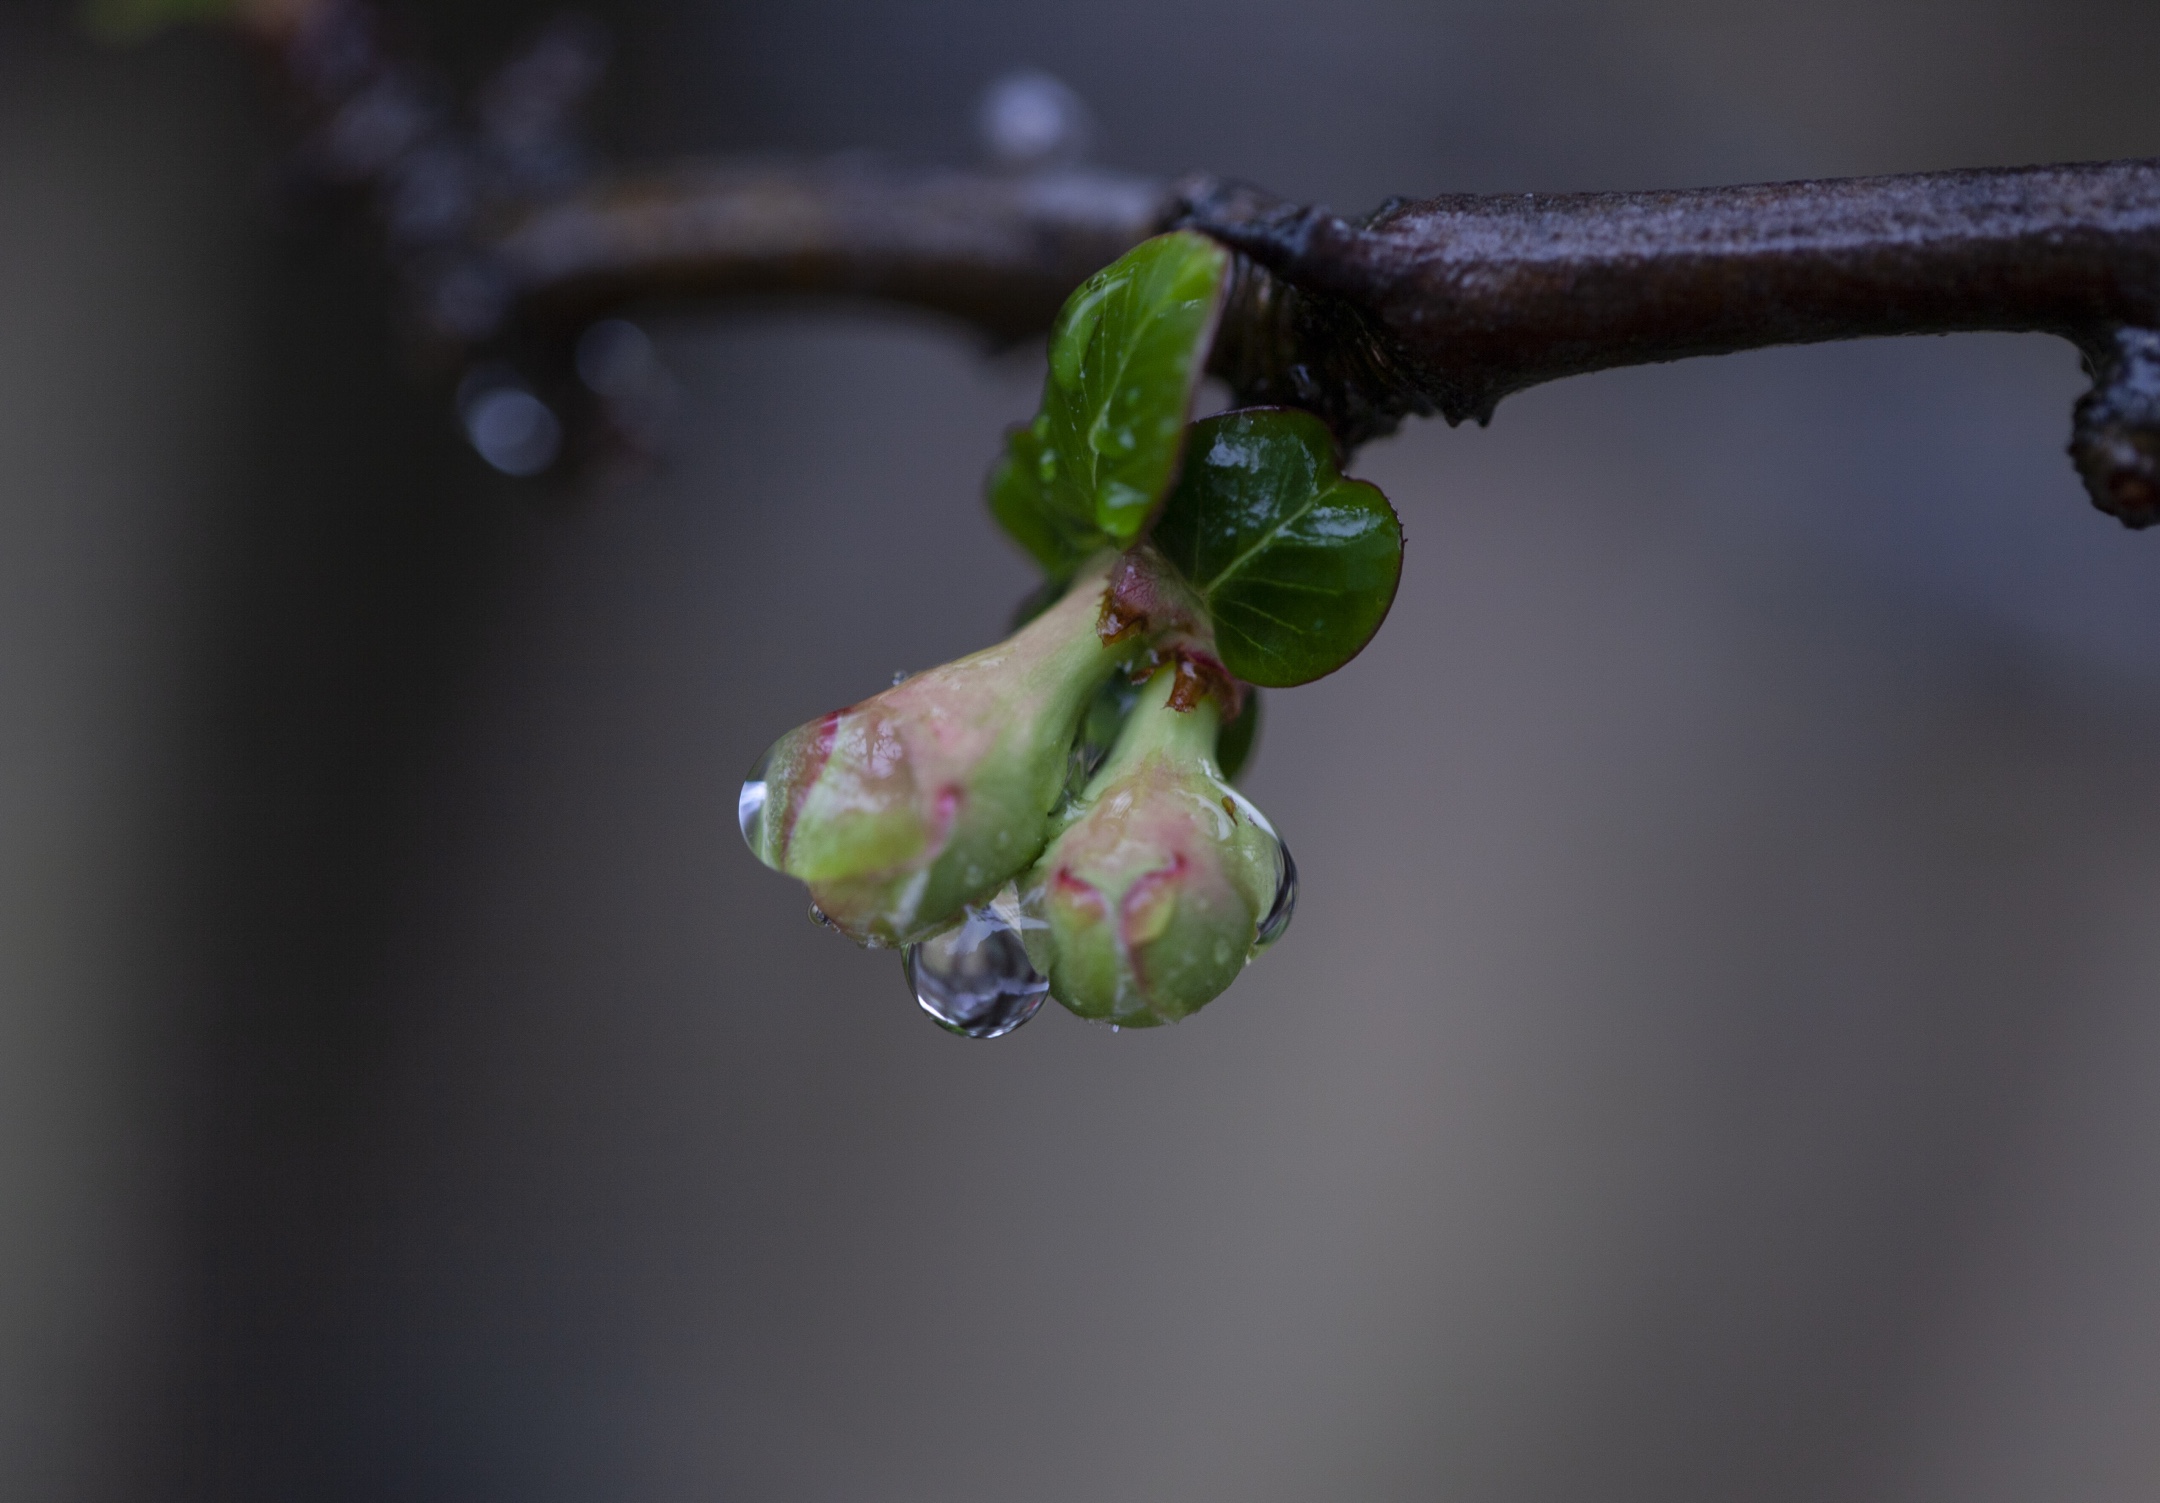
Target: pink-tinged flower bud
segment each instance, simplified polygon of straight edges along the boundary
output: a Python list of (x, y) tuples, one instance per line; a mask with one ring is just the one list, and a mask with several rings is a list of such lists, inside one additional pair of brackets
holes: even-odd
[(744, 787), (741, 812), (744, 837), (763, 862), (807, 883), (816, 906), (834, 927), (865, 944), (903, 945), (927, 938), (1025, 869), (1041, 851), (1067, 776), (1068, 757), (1080, 717), (1114, 670), (1137, 650), (1135, 644), (1108, 641), (1097, 631), (1107, 564), (1087, 571), (1060, 601), (996, 647), (907, 679), (881, 694), (802, 726), (776, 742)]
[(1261, 932), (1295, 889), (1287, 852), (1264, 816), (1221, 777), (1214, 760), (1219, 714), (1216, 693), (1195, 693), (1189, 663), (1183, 660), (1151, 679), (1112, 752), (1025, 881), (1039, 925), (1025, 936), (1030, 956), (1049, 980), (1051, 995), (1081, 1017), (1134, 1027), (1176, 1022), (1222, 993), (1279, 923)]

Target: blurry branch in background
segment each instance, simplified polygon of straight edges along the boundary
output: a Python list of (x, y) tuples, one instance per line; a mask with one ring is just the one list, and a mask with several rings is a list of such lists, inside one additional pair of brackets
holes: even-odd
[(296, 164), (303, 181), (356, 188), (371, 198), (423, 341), (463, 372), (459, 410), (482, 456), (513, 474), (544, 470), (566, 445), (579, 460), (648, 447), (667, 388), (640, 333), (618, 315), (656, 302), (768, 295), (874, 298), (930, 309), (1005, 341), (1045, 329), (1073, 286), (1139, 240), (1174, 226), (1205, 231), (1240, 253), (1235, 285), (1211, 362), (1241, 402), (1293, 404), (1322, 414), (1347, 445), (1389, 432), (1408, 414), (1487, 420), (1502, 396), (1568, 374), (1787, 343), (1976, 330), (2046, 331), (2076, 342), (2095, 383), (2076, 408), (2071, 452), (2097, 506), (2135, 528), (2160, 522), (2160, 161), (1960, 172), (1673, 192), (1462, 196), (1392, 203), (1357, 221), (1200, 176), (1172, 184), (1082, 168), (1086, 110), (1054, 79), (1021, 74), (991, 91), (982, 119), (991, 165), (972, 170), (906, 168), (856, 157), (818, 162), (725, 162), (642, 175), (603, 173), (575, 127), (576, 110), (603, 74), (607, 38), (591, 22), (557, 20), (461, 108), (437, 74), (389, 45), (365, 0), (105, 0), (97, 12), (115, 33), (217, 9), (261, 40), (294, 90), (310, 131)]

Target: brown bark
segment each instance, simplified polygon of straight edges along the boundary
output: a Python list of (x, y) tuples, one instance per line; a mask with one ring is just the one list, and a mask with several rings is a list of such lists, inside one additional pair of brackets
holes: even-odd
[(315, 126), (305, 158), (318, 178), (361, 186), (375, 199), (423, 329), (469, 357), (509, 357), (561, 400), (594, 408), (565, 373), (567, 339), (599, 315), (643, 301), (777, 294), (878, 298), (938, 311), (1006, 340), (1047, 327), (1070, 288), (1143, 237), (1180, 224), (1212, 235), (1239, 252), (1236, 281), (1211, 361), (1243, 401), (1297, 404), (1322, 414), (1348, 445), (1390, 431), (1410, 413), (1486, 421), (1504, 395), (1569, 374), (1788, 343), (1979, 330), (2047, 331), (2077, 343), (2096, 384), (2077, 407), (2071, 451), (2097, 505), (2136, 528), (2160, 521), (2160, 161), (2135, 161), (1634, 193), (1458, 196), (1392, 203), (1357, 222), (1206, 177), (1175, 184), (1071, 167), (1002, 172), (903, 168), (858, 157), (806, 163), (720, 163), (639, 177), (590, 173), (570, 117), (601, 69), (605, 41), (573, 23), (547, 29), (481, 93), (477, 132), (461, 124), (426, 71), (387, 48), (364, 0), (266, 0), (254, 29), (278, 57)]

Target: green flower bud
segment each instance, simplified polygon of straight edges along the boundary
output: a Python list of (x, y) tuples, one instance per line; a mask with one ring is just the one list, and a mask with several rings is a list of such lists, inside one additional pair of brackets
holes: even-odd
[(1039, 923), (1025, 935), (1030, 958), (1048, 978), (1051, 995), (1081, 1017), (1132, 1027), (1176, 1022), (1230, 986), (1262, 940), (1261, 926), (1279, 911), (1294, 878), (1286, 850), (1265, 818), (1221, 776), (1214, 759), (1220, 714), (1214, 693), (1193, 694), (1192, 664), (1182, 659), (1150, 680), (1111, 753), (1026, 880), (1029, 900)]
[(904, 946), (932, 935), (1025, 869), (1040, 852), (1067, 776), (1067, 762), (1079, 719), (1113, 671), (1137, 651), (1137, 643), (1106, 641), (1097, 629), (1107, 564), (1085, 572), (1061, 600), (998, 646), (905, 680), (881, 694), (802, 726), (776, 742), (744, 787), (741, 811), (744, 836), (759, 860), (808, 884), (816, 906), (832, 926), (865, 944)]

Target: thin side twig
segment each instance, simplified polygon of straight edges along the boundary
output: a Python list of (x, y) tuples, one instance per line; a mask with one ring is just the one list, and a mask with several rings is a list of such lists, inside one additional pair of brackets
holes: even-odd
[(614, 182), (539, 209), (492, 243), (524, 319), (574, 324), (629, 301), (779, 294), (864, 297), (909, 304), (957, 317), (1005, 340), (1045, 329), (1075, 285), (1168, 222), (1177, 204), (1167, 185), (1127, 175), (1075, 168), (1019, 173), (909, 168), (845, 157), (830, 161), (716, 163)]

